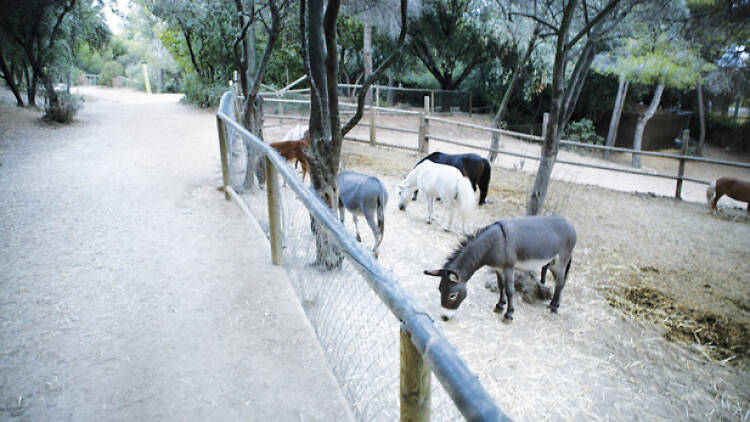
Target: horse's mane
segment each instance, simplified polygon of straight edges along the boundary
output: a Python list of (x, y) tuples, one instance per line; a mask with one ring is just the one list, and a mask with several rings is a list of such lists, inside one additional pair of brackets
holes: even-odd
[(445, 265), (444, 263), (443, 268), (448, 268), (448, 265), (452, 263), (456, 259), (466, 246), (476, 239), (485, 232), (500, 222), (496, 222), (483, 227), (472, 234), (467, 235), (461, 240), (459, 244), (451, 253), (446, 260)]

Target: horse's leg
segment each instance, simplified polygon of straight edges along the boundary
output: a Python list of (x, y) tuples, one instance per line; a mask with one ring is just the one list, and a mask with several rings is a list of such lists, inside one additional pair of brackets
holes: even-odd
[(427, 200), (428, 216), (427, 220), (427, 224), (431, 224), (431, 223), (433, 219), (433, 214), (434, 198), (431, 196), (429, 196), (425, 199)]
[(359, 228), (358, 225), (358, 216), (354, 213), (352, 213), (353, 221), (355, 226), (356, 236), (356, 240), (359, 242), (363, 241), (361, 239)]
[(499, 299), (493, 311), (497, 313), (502, 313), (506, 302), (504, 295), (504, 290), (503, 279), (502, 275), (500, 271), (496, 271), (497, 283), (499, 295)]
[(412, 197), (412, 201), (415, 201), (417, 198), (418, 194), (418, 190), (415, 190)]
[(549, 263), (545, 265), (544, 265), (541, 270), (540, 284), (544, 285), (546, 281), (546, 273), (548, 268), (550, 264)]
[(507, 299), (507, 310), (504, 316), (505, 319), (509, 320), (513, 320), (514, 304), (513, 305), (514, 289), (514, 271), (513, 266), (509, 268), (503, 268), (503, 274), (505, 295)]
[(374, 244), (373, 251), (376, 257), (378, 256), (378, 248), (382, 240), (379, 236), (378, 232), (379, 232), (377, 223), (375, 218), (375, 214), (376, 210), (372, 209), (367, 213), (365, 213), (365, 217), (369, 227), (370, 227), (374, 238)]
[(565, 285), (569, 268), (573, 258), (569, 258), (566, 260), (561, 259), (549, 268), (551, 270), (555, 279), (555, 288), (549, 308), (552, 313), (557, 313), (560, 303), (561, 293)]
[(339, 214), (339, 218), (342, 225), (345, 224), (345, 207), (340, 197), (339, 200), (338, 206)]

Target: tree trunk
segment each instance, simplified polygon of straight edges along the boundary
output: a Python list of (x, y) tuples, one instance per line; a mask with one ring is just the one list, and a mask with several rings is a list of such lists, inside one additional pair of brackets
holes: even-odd
[[(535, 44), (538, 34), (541, 29), (541, 25), (536, 25), (534, 32), (529, 41), (525, 52), (523, 56), (517, 63), (513, 71), (513, 75), (509, 85), (504, 95), (500, 105), (493, 119), (493, 127), (496, 129), (501, 129), (502, 120), (511, 96), (519, 82), (522, 71), (534, 49)], [(499, 147), (500, 134), (496, 132), (492, 132), (491, 149), (488, 158), (490, 162), (494, 161), (497, 155), (496, 151)]]
[(390, 89), (388, 91), (386, 95), (386, 102), (388, 105), (388, 107), (391, 107), (393, 103), (393, 94), (394, 90), (392, 89), (393, 87), (393, 76), (389, 74), (388, 79), (388, 85)]
[[(609, 129), (605, 145), (612, 148), (615, 144), (621, 116), (629, 85), (629, 81), (626, 80), (622, 74), (620, 77), (618, 89), (614, 107), (612, 113), (609, 126)], [(603, 158), (608, 159), (610, 155), (610, 151), (606, 149), (603, 153)]]
[[(243, 108), (242, 124), (247, 130), (261, 139), (263, 139), (263, 101), (262, 97), (258, 95), (253, 98), (247, 98)], [(242, 186), (244, 192), (255, 190), (255, 172), (261, 164), (263, 158), (259, 152), (247, 139), (243, 138), (246, 154), (246, 166), (245, 179)]]
[[(654, 95), (650, 104), (646, 111), (638, 117), (634, 132), (633, 149), (637, 151), (641, 151), (642, 140), (643, 134), (647, 123), (657, 110), (664, 87), (664, 82), (660, 81), (656, 88)], [(633, 153), (631, 166), (639, 169), (641, 166), (641, 158), (639, 153)]]
[(67, 94), (71, 94), (70, 93), (72, 82), (73, 68), (74, 66), (72, 54), (72, 50), (69, 44), (69, 43), (66, 42), (65, 46), (68, 54), (69, 65), (66, 84), (66, 90)]
[[(368, 22), (363, 24), (364, 29), (363, 40), (364, 69), (364, 79), (368, 78), (372, 72), (372, 27)], [(365, 102), (366, 105), (372, 105), (372, 92), (368, 88), (368, 92), (366, 93)]]
[(23, 101), (16, 83), (12, 73), (2, 56), (2, 52), (0, 50), (0, 69), (3, 74), (3, 78), (5, 79), (8, 86), (11, 90), (13, 94), (16, 99), (18, 107), (23, 107), (24, 105)]
[(742, 98), (740, 97), (738, 97), (736, 101), (734, 110), (733, 119), (735, 122), (738, 120), (739, 113), (739, 109), (741, 105), (741, 102)]
[(706, 133), (705, 114), (704, 106), (703, 89), (703, 84), (699, 83), (697, 87), (698, 103), (698, 112), (700, 129), (698, 143), (696, 151), (696, 156), (703, 156), (705, 140)]
[(37, 85), (38, 79), (36, 74), (31, 67), (25, 69), (25, 76), (27, 87), (27, 104), (36, 108), (35, 97), (37, 89)]
[(542, 145), (540, 162), (527, 206), (527, 215), (537, 215), (542, 211), (553, 167), (555, 163), (559, 147), (559, 138), (558, 133), (561, 117), (564, 112), (563, 107), (565, 92), (565, 70), (568, 51), (566, 47), (567, 38), (576, 2), (571, 0), (565, 7), (557, 38), (555, 58), (554, 59), (552, 87), (552, 99), (546, 135)]

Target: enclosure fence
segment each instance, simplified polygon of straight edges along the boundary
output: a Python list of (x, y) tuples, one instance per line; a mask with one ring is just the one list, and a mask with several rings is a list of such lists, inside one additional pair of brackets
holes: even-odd
[[(269, 234), (273, 262), (286, 268), (290, 281), (319, 339), (330, 366), (357, 420), (392, 421), (400, 416), (402, 420), (457, 420), (462, 416), (468, 420), (509, 420), (496, 404), (418, 302), (405, 291), (395, 276), (384, 269), (370, 252), (358, 244), (312, 189), (305, 186), (296, 173), (276, 151), (238, 124), (238, 101), (230, 91), (222, 96), (217, 116), (223, 182), (226, 199), (234, 199), (246, 214), (259, 222), (261, 228)], [(326, 256), (339, 264), (328, 270), (314, 264), (320, 259), (319, 240), (326, 237), (334, 246)], [(278, 175), (289, 185), (287, 189), (279, 188)], [(440, 382), (431, 384), (431, 372)], [(257, 186), (265, 182), (265, 193)]]
[[(473, 129), (486, 135), (495, 134), (519, 139), (538, 144), (544, 141), (548, 114), (546, 112), (542, 124), (528, 125), (533, 134), (535, 128), (541, 129), (541, 135), (537, 135), (473, 124), (449, 119), (444, 116), (438, 116), (431, 112), (430, 97), (424, 96), (422, 110), (407, 110), (374, 106), (364, 106), (368, 116), (357, 126), (369, 129), (368, 137), (350, 135), (344, 138), (346, 140), (413, 151), (423, 154), (429, 154), (431, 141), (454, 145), (494, 154), (502, 154), (526, 159), (539, 160), (540, 156), (510, 150), (502, 147), (492, 148), (488, 136), (479, 141), (475, 139), (468, 141), (459, 140), (445, 135), (441, 131), (429, 129), (437, 123), (448, 127)], [(589, 151), (609, 151), (672, 159), (678, 163), (678, 169), (676, 174), (647, 171), (635, 168), (628, 168), (567, 160), (557, 158), (556, 163), (645, 176), (675, 180), (675, 198), (681, 199), (683, 182), (707, 185), (712, 181), (688, 177), (685, 173), (685, 165), (690, 162), (715, 164), (732, 167), (750, 169), (750, 164), (687, 155), (689, 134), (686, 129), (681, 135), (682, 141), (682, 149), (680, 154), (673, 154), (591, 144), (565, 140), (560, 141), (560, 146)], [(275, 105), (276, 114), (265, 114), (270, 119), (307, 121), (308, 117), (304, 114), (309, 106), (309, 99), (290, 99), (267, 97), (266, 101)], [(416, 134), (413, 143), (391, 143), (382, 141), (389, 132), (395, 132)], [(403, 116), (398, 126), (390, 126), (377, 123), (377, 117), (386, 114), (393, 116)], [(353, 114), (355, 104), (343, 102), (341, 115)]]

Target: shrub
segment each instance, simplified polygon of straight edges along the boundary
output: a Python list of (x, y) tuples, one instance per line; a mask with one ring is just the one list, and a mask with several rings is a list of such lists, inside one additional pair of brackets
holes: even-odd
[[(592, 121), (585, 118), (575, 122), (569, 123), (564, 132), (562, 139), (571, 141), (596, 145), (604, 145), (604, 138), (595, 133), (595, 129)], [(578, 148), (572, 147), (575, 151)], [(590, 152), (594, 152), (593, 148)], [(589, 150), (585, 148), (582, 150)]]
[(99, 75), (98, 84), (103, 85), (112, 86), (112, 78), (119, 76), (123, 76), (124, 72), (124, 67), (119, 63), (115, 61), (111, 61), (106, 63), (103, 67), (102, 71)]
[(206, 84), (202, 82), (194, 75), (187, 75), (184, 81), (185, 97), (183, 98), (183, 102), (190, 104), (196, 105), (203, 108), (218, 107), (219, 102), (223, 93), (228, 90), (228, 86), (226, 84), (218, 82), (211, 84)]
[(58, 93), (59, 107), (52, 107), (48, 104), (45, 105), (45, 114), (43, 118), (60, 123), (68, 123), (72, 121), (75, 115), (82, 105), (83, 97), (71, 95), (63, 91)]

